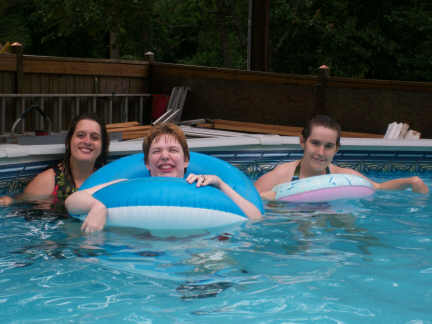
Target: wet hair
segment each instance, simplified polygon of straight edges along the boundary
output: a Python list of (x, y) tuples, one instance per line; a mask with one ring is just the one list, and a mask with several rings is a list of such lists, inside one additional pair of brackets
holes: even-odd
[(330, 129), (335, 130), (337, 133), (337, 138), (336, 145), (340, 147), (341, 128), (339, 123), (330, 117), (326, 115), (316, 115), (316, 116), (309, 120), (306, 124), (302, 131), (302, 135), (305, 141), (307, 140), (307, 139), (310, 135), (314, 126), (321, 126)]
[(101, 153), (98, 157), (95, 162), (95, 170), (106, 164), (107, 160), (108, 153), (109, 147), (109, 137), (106, 128), (105, 124), (96, 114), (92, 113), (84, 113), (74, 118), (72, 121), (66, 136), (65, 139), (65, 154), (64, 158), (65, 174), (69, 179), (73, 180), (72, 174), (70, 166), (71, 150), (70, 145), (72, 137), (75, 131), (77, 125), (80, 121), (85, 120), (89, 120), (94, 121), (99, 124), (101, 132), (101, 138), (102, 144)]
[(143, 144), (143, 152), (146, 165), (148, 163), (148, 159), (150, 147), (154, 140), (162, 135), (170, 135), (174, 137), (180, 144), (183, 150), (185, 161), (190, 161), (190, 156), (189, 149), (187, 143), (184, 133), (180, 127), (172, 123), (162, 123), (152, 127), (148, 136), (144, 139)]

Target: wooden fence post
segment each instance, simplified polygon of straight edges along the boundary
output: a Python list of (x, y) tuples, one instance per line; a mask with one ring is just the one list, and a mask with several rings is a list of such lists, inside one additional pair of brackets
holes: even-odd
[[(149, 81), (148, 91), (151, 92), (153, 91), (152, 86), (152, 81), (151, 83), (152, 75), (152, 65), (155, 61), (155, 56), (154, 52), (150, 51), (147, 51), (144, 55), (145, 60), (148, 61), (149, 65), (149, 77), (150, 83)], [(141, 120), (140, 120), (141, 122), (143, 121)]]
[[(16, 56), (16, 69), (15, 92), (17, 94), (22, 94), (23, 92), (24, 71), (23, 70), (23, 48), (22, 43), (14, 42), (11, 46)], [(23, 99), (16, 102), (16, 117), (17, 119), (24, 113), (25, 109), (25, 100)], [(24, 133), (25, 129), (25, 123), (23, 120), (19, 127), (18, 132)]]
[(315, 114), (325, 114), (327, 113), (326, 104), (326, 90), (329, 77), (329, 67), (325, 65), (321, 65), (319, 68), (318, 75), (319, 81), (316, 87), (315, 100)]
[(23, 64), (23, 45), (17, 42), (14, 42), (11, 46), (13, 49), (16, 55), (16, 73), (15, 92), (18, 94), (22, 93), (23, 89), (23, 81), (24, 77)]
[(150, 63), (154, 62), (155, 58), (155, 54), (153, 52), (149, 51), (148, 51), (144, 54), (145, 60), (146, 60)]

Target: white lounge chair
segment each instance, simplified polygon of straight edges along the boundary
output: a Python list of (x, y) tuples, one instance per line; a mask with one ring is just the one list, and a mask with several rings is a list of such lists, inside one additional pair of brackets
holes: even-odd
[(174, 87), (171, 92), (169, 100), (167, 106), (166, 112), (154, 121), (153, 120), (152, 125), (156, 125), (165, 122), (172, 122), (176, 123), (180, 122), (183, 109), (186, 99), (187, 95), (191, 88), (183, 86)]

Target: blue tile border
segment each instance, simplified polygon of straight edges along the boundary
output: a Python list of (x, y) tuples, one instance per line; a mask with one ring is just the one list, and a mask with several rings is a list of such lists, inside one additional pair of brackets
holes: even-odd
[[(338, 166), (353, 168), (363, 173), (373, 175), (377, 174), (382, 175), (419, 175), (432, 176), (432, 154), (425, 152), (418, 152), (414, 151), (406, 152), (376, 151), (347, 151), (339, 151), (334, 161)], [(273, 169), (277, 164), (294, 160), (301, 158), (303, 154), (301, 150), (278, 150), (270, 151), (266, 150), (264, 151), (213, 151), (203, 152), (220, 158), (234, 165), (249, 175), (252, 179), (256, 179), (261, 175)], [(59, 161), (48, 161), (16, 164), (4, 166), (0, 166), (0, 194), (6, 188), (12, 192), (19, 192), (20, 188), (36, 174), (53, 165)], [(115, 159), (119, 158), (121, 156), (116, 156)]]
[[(335, 156), (334, 163), (342, 167), (347, 167), (355, 169), (366, 174), (377, 174), (388, 175), (393, 174), (404, 175), (422, 174), (432, 176), (432, 154), (425, 152), (418, 152), (414, 151), (406, 152), (376, 151), (353, 151), (348, 150), (341, 151)], [(285, 151), (270, 151), (254, 152), (253, 159), (249, 158), (253, 155), (240, 152), (208, 152), (227, 161), (236, 166), (248, 174), (254, 179), (271, 170), (278, 164), (283, 162), (287, 162), (300, 159), (303, 154), (301, 150)]]
[[(358, 159), (394, 159), (403, 160), (407, 159), (412, 160), (423, 160), (432, 161), (432, 154), (425, 152), (410, 151), (400, 152), (368, 150), (363, 151), (355, 150), (347, 150), (338, 152), (335, 157), (335, 160), (347, 159), (351, 158)], [(238, 160), (251, 159), (264, 160), (271, 159), (294, 160), (300, 158), (303, 154), (301, 150), (295, 150), (289, 151), (280, 150), (276, 151), (241, 152), (225, 151), (215, 151), (203, 152), (211, 155), (219, 157), (226, 160)]]

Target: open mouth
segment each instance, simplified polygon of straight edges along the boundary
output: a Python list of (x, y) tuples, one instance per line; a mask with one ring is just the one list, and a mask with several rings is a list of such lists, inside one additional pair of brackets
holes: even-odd
[(80, 147), (79, 150), (81, 152), (86, 153), (90, 153), (94, 150), (88, 147)]
[(161, 164), (163, 165), (159, 165), (158, 168), (161, 172), (166, 173), (170, 172), (175, 169), (175, 166), (170, 164)]

